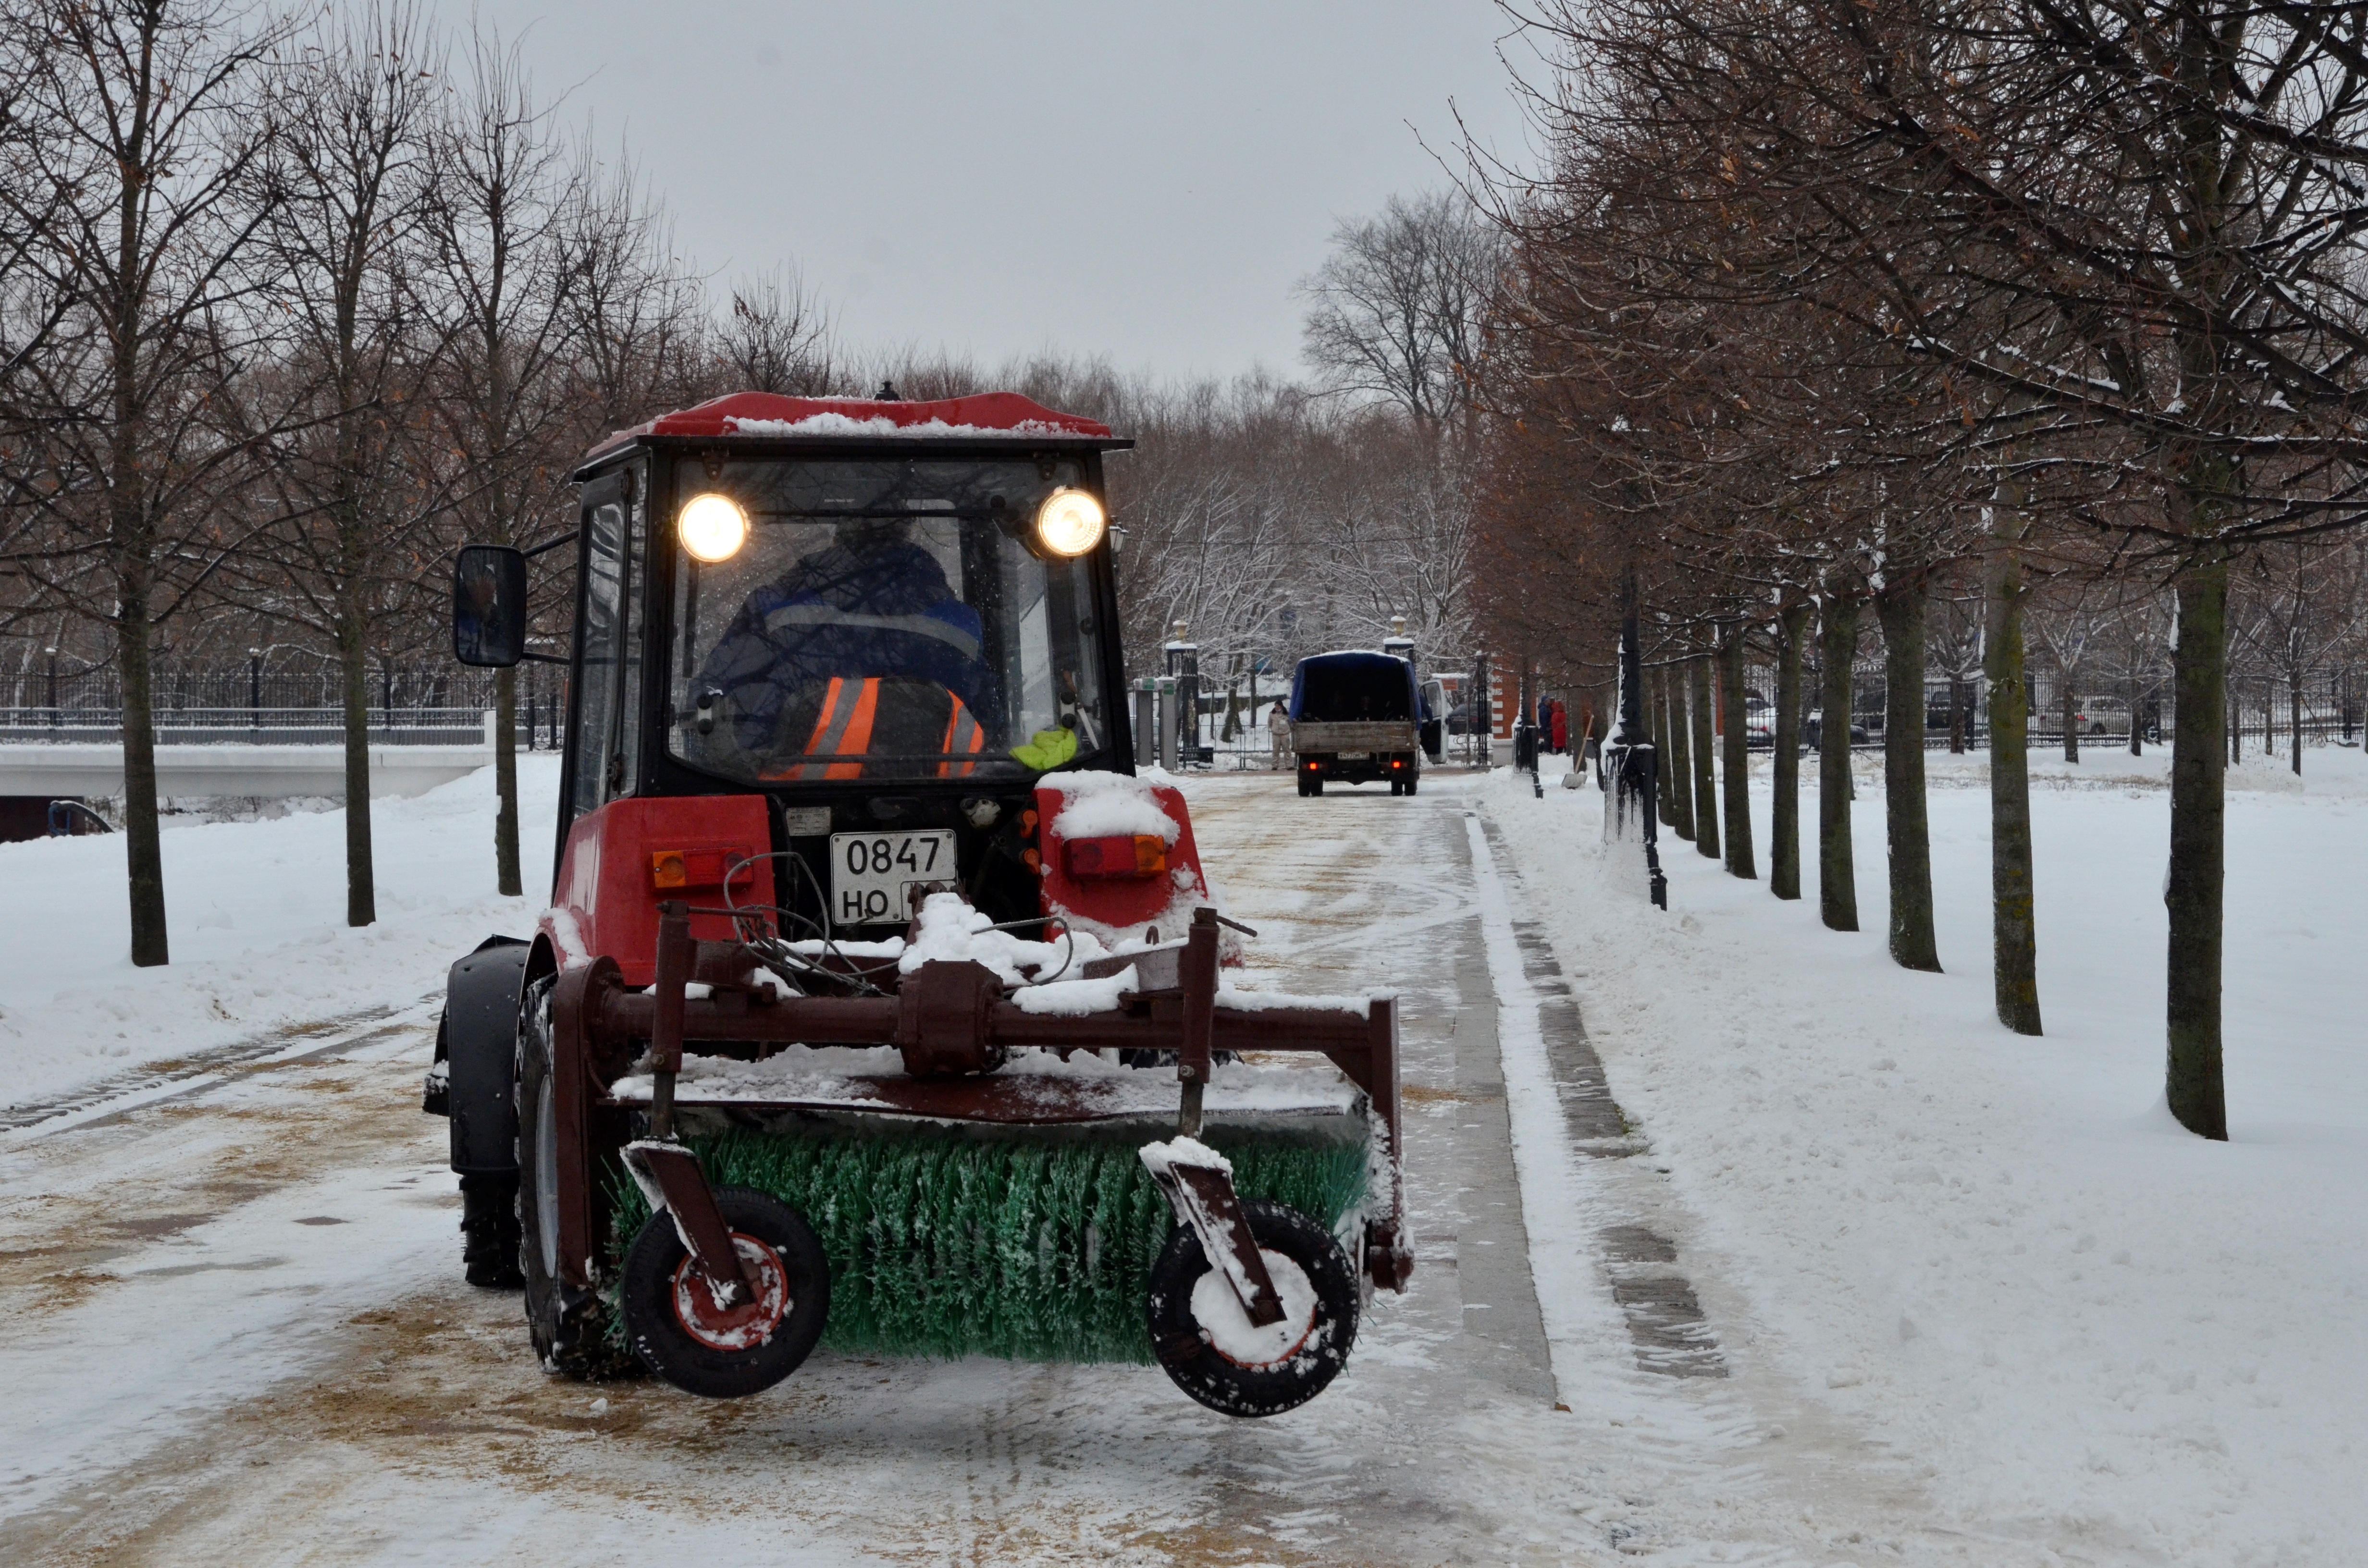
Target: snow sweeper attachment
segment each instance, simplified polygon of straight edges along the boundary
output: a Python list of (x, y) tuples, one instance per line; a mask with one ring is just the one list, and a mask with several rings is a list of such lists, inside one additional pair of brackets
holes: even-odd
[(1157, 1361), (1191, 1397), (1229, 1415), (1267, 1415), (1303, 1403), (1330, 1381), (1351, 1348), (1366, 1282), (1402, 1288), (1409, 1262), (1398, 1218), (1395, 1003), (1247, 993), (1221, 978), (1219, 916), (1201, 906), (1181, 938), (1122, 941), (1114, 952), (1073, 929), (1051, 942), (1014, 937), (951, 892), (928, 895), (904, 944), (695, 940), (689, 905), (660, 905), (653, 985), (635, 989), (609, 958), (567, 968), (536, 995), (524, 1036), (523, 1184), (530, 1316), (543, 1354), (562, 1369), (596, 1374), (626, 1350), (671, 1383), (710, 1397), (755, 1393), (790, 1374), (819, 1342), (850, 1353), (1078, 1361)]
[[(427, 1103), (450, 1118), (472, 1281), (523, 1285), (531, 1337), (549, 1369), (589, 1379), (645, 1368), (698, 1395), (750, 1395), (784, 1379), (818, 1346), (871, 1355), (1156, 1363), (1196, 1401), (1235, 1415), (1273, 1414), (1314, 1397), (1343, 1366), (1370, 1288), (1403, 1289), (1412, 1263), (1401, 1211), (1396, 1006), (1387, 996), (1294, 996), (1235, 984), (1244, 928), (1222, 917), (1179, 791), (1133, 776), (1101, 458), (1124, 445), (1101, 426), (1003, 393), (937, 403), (810, 401), (743, 393), (660, 418), (603, 444), (576, 475), (574, 619), (552, 903), (531, 939), (494, 938), (453, 966)], [(495, 666), (526, 658), (529, 552), (472, 546), (455, 568), (455, 655)]]

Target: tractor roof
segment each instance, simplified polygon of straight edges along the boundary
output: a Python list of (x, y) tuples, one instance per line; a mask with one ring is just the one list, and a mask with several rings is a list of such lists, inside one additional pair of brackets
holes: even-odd
[(992, 392), (937, 401), (884, 401), (842, 398), (813, 399), (745, 391), (714, 399), (615, 433), (587, 454), (589, 458), (644, 437), (709, 438), (737, 437), (768, 439), (919, 438), (923, 439), (1045, 438), (1117, 446), (1107, 424), (1050, 410), (1016, 392)]

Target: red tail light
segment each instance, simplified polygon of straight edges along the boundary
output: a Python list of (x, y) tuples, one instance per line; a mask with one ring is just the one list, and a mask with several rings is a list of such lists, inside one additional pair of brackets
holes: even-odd
[(1164, 874), (1167, 869), (1167, 843), (1156, 834), (1072, 839), (1063, 842), (1065, 873), (1075, 879), (1146, 878)]

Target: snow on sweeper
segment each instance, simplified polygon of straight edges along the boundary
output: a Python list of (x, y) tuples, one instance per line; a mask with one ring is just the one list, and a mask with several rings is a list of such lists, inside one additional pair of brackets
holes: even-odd
[[(576, 586), (553, 895), (531, 938), (494, 937), (452, 967), (427, 1102), (449, 1117), (470, 1280), (522, 1287), (532, 1339), (547, 1368), (586, 1379), (646, 1367), (696, 1395), (750, 1395), (790, 1375), (819, 1342), (854, 1353), (1157, 1363), (1194, 1400), (1234, 1415), (1270, 1415), (1313, 1398), (1344, 1364), (1371, 1287), (1403, 1290), (1412, 1264), (1401, 1201), (1396, 1017), (1389, 997), (1297, 997), (1235, 984), (1243, 928), (1217, 908), (1178, 790), (1133, 773), (1102, 454), (1131, 446), (1102, 426), (1004, 392), (937, 402), (806, 400), (743, 392), (655, 419), (597, 447), (577, 472), (578, 524)], [(455, 654), (499, 668), (525, 659), (527, 551), (476, 545), (455, 564)]]

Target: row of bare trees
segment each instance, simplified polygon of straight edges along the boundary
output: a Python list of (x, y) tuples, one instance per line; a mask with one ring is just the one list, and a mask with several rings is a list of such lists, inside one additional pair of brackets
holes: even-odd
[[(224, 0), (28, 0), (0, 16), (0, 663), (27, 669), (41, 648), (116, 671), (122, 694), (132, 959), (168, 960), (154, 738), (157, 658), (228, 668), (251, 646), (308, 649), (337, 668), (345, 710), (348, 921), (375, 919), (367, 739), (372, 669), (443, 658), (442, 585), (452, 548), (465, 540), (534, 543), (566, 532), (568, 472), (602, 434), (726, 391), (850, 395), (891, 381), (914, 398), (1006, 386), (1121, 426), (1143, 445), (1113, 466), (1130, 650), (1147, 662), (1169, 621), (1185, 618), (1219, 657), (1282, 662), (1337, 640), (1368, 641), (1395, 614), (1453, 641), (1465, 636), (1461, 573), (1468, 527), (1466, 364), (1481, 270), (1455, 249), (1488, 243), (1466, 209), (1435, 199), (1343, 228), (1336, 261), (1309, 284), (1319, 384), (1168, 385), (1091, 361), (1027, 360), (984, 372), (960, 358), (849, 351), (794, 268), (783, 264), (719, 290), (677, 251), (666, 213), (630, 159), (538, 90), (517, 52), (485, 31), (447, 39), (412, 0), (377, 0), (324, 12)], [(495, 702), (499, 887), (520, 892), (514, 676), (503, 672)], [(546, 637), (564, 631), (566, 552), (538, 557)]]
[[(1827, 923), (1856, 926), (1848, 851), (1848, 676), (1867, 620), (1880, 635), (1891, 714), (1921, 714), (1935, 585), (1973, 577), (1990, 729), (1997, 1010), (2010, 1028), (2039, 1032), (2024, 704), (2033, 644), (2078, 678), (2081, 616), (2150, 607), (2173, 687), (2166, 1096), (2191, 1131), (2225, 1138), (2220, 1022), (2224, 801), (2230, 655), (2248, 642), (2239, 616), (2345, 597), (2277, 588), (2335, 574), (2368, 477), (2368, 324), (2361, 240), (2368, 233), (2368, 11), (2328, 4), (2269, 7), (2194, 0), (1551, 0), (1514, 16), (1550, 65), (1531, 100), (1541, 168), (1474, 164), (1471, 185), (1512, 246), (1488, 382), (1496, 409), (1479, 543), (1490, 619), (1510, 646), (1606, 648), (1622, 604), (1638, 605), (1657, 661), (1695, 672), (1656, 721), (1692, 779), (1691, 831), (1707, 849), (1707, 699), (1718, 686), (1730, 744), (1723, 856), (1736, 875), (1753, 875), (1741, 774), (1741, 662), (1751, 648), (1777, 663), (1775, 892), (1799, 896), (1796, 781), (1784, 765), (1807, 708), (1822, 705), (1819, 863)], [(1892, 955), (1907, 968), (1935, 969), (1920, 721), (1884, 727)], [(2348, 640), (2351, 611), (2318, 608), (2316, 649)], [(1805, 665), (1823, 672), (1823, 694), (1801, 689)]]

